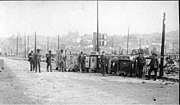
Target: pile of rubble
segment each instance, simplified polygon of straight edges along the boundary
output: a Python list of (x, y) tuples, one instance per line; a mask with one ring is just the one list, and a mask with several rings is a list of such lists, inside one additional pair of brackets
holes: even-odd
[(172, 74), (179, 74), (179, 62), (176, 61), (171, 58), (166, 58), (166, 64), (164, 66), (164, 70), (167, 75)]

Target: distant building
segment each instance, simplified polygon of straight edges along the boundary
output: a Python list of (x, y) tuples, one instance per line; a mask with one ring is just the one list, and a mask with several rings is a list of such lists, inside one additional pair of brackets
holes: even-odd
[[(98, 40), (100, 41), (98, 42), (99, 46), (100, 49), (104, 49), (107, 44), (107, 34), (105, 33), (101, 34), (103, 33), (99, 33)], [(93, 46), (94, 52), (96, 50), (97, 46), (97, 34), (95, 31), (93, 34), (93, 42), (92, 40), (93, 44)]]

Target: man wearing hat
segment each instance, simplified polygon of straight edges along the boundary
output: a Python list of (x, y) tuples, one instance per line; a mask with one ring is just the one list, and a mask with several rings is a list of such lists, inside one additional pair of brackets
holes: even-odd
[[(47, 68), (47, 72), (50, 72), (48, 71), (52, 72), (52, 66), (51, 61), (52, 63), (52, 57), (51, 50), (49, 50), (49, 54), (47, 54), (46, 58)], [(49, 69), (50, 66), (50, 71)]]
[(32, 50), (31, 51), (28, 55), (28, 60), (30, 63), (30, 71), (33, 71), (35, 67), (34, 54)]
[(79, 69), (81, 73), (84, 69), (85, 67), (85, 57), (82, 51), (81, 52), (78, 58)]
[(37, 72), (37, 66), (39, 70), (39, 74), (41, 72), (40, 67), (41, 67), (40, 64), (41, 60), (40, 49), (37, 49), (37, 53), (36, 53), (34, 58), (35, 60), (35, 72)]
[(59, 61), (60, 65), (60, 71), (63, 72), (65, 71), (65, 56), (63, 52), (63, 50), (60, 50), (59, 60), (60, 62)]
[(150, 63), (147, 65), (150, 66), (150, 69), (148, 73), (148, 79), (152, 78), (151, 77), (151, 72), (154, 71), (155, 76), (154, 80), (158, 79), (157, 78), (157, 72), (159, 68), (159, 62), (157, 58), (157, 54), (153, 52), (152, 55)]
[(100, 58), (101, 69), (102, 71), (101, 72), (103, 76), (105, 76), (106, 68), (106, 61), (105, 52), (103, 50)]
[(134, 60), (137, 60), (138, 73), (138, 77), (141, 78), (143, 77), (143, 69), (146, 63), (146, 61), (142, 50), (140, 50), (138, 54), (140, 55)]

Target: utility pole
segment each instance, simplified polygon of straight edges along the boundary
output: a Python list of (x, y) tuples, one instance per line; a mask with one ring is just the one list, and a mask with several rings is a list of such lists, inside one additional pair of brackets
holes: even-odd
[(18, 55), (18, 32), (17, 34), (17, 43), (16, 43), (17, 45), (16, 48), (17, 46), (16, 51), (16, 55)]
[(114, 43), (114, 36), (112, 36), (112, 55), (113, 53), (113, 49), (114, 45), (113, 47)]
[(12, 48), (11, 50), (11, 57), (12, 55)]
[[(99, 55), (99, 7), (98, 0), (97, 1), (97, 52)], [(99, 71), (99, 58), (97, 56), (97, 71)]]
[(47, 38), (47, 53), (49, 50), (49, 35)]
[(99, 10), (98, 4), (99, 6), (98, 1), (98, 0), (97, 1), (97, 52), (99, 52), (99, 11), (98, 8)]
[(139, 50), (141, 47), (141, 38), (140, 41)]
[(34, 48), (35, 51), (34, 52), (36, 53), (36, 31), (35, 34), (35, 50)]
[(8, 50), (7, 54), (9, 57), (9, 44), (8, 46)]
[(128, 31), (127, 44), (127, 56), (128, 54), (128, 50), (129, 40), (129, 36), (130, 26), (128, 27)]
[(59, 49), (59, 33), (58, 35), (58, 51)]
[(163, 69), (164, 61), (164, 45), (165, 41), (164, 43), (165, 39), (165, 13), (164, 11), (163, 18), (163, 24), (162, 35), (162, 39), (161, 52), (161, 58), (160, 69), (160, 73), (159, 77), (161, 78), (162, 77), (164, 73)]
[(24, 45), (25, 47), (24, 52), (25, 50), (24, 54), (25, 52), (25, 59), (26, 57), (26, 35), (24, 33)]
[(27, 47), (28, 45), (27, 53), (29, 53), (29, 34), (28, 36), (28, 40), (27, 45), (28, 43)]

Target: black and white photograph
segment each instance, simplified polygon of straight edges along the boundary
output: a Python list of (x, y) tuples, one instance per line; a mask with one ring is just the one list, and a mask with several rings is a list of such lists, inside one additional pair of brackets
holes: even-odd
[(9, 0), (0, 1), (0, 105), (90, 105), (179, 105), (179, 15), (179, 0), (160, 0), (156, 1), (144, 0), (71, 0), (17, 0), (13, 1)]

